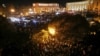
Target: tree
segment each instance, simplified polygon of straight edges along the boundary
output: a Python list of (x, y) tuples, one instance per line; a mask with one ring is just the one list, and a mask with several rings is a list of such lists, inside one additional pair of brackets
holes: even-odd
[[(89, 29), (89, 25), (85, 18), (78, 14), (77, 15), (63, 14), (61, 15), (60, 15), (56, 17), (49, 23), (48, 27), (55, 27), (57, 32), (57, 36), (59, 37), (64, 36), (63, 40), (64, 39), (74, 39), (76, 41), (82, 40), (82, 39), (85, 35), (86, 34), (87, 34)], [(61, 40), (61, 39), (60, 38), (60, 40)]]
[(17, 37), (15, 35), (16, 29), (14, 25), (9, 22), (8, 22), (7, 18), (4, 17), (0, 15), (0, 47), (2, 47), (6, 45), (11, 43), (11, 42), (15, 41), (14, 38), (15, 37)]
[[(2, 56), (19, 56), (26, 55), (30, 55), (30, 51), (31, 47), (30, 49), (31, 45), (31, 44), (29, 40), (29, 33), (24, 32), (18, 33), (20, 32), (17, 32), (15, 25), (12, 25), (14, 24), (10, 22), (7, 20), (8, 19), (2, 16), (0, 16), (0, 49), (3, 49), (2, 52)], [(0, 51), (1, 51), (2, 50), (0, 50)]]

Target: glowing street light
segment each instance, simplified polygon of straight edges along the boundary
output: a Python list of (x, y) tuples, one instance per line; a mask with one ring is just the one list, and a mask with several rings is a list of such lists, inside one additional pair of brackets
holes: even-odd
[(50, 27), (48, 27), (48, 30), (51, 35), (55, 35), (55, 33), (56, 33), (54, 28)]
[(7, 6), (4, 4), (1, 5), (5, 8)]
[(16, 11), (13, 9), (10, 10), (12, 13)]
[(29, 12), (31, 14), (33, 14), (33, 11), (30, 7)]

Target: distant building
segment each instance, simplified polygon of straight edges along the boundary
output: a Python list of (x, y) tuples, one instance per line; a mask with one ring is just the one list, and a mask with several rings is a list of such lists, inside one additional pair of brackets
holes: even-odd
[(77, 2), (72, 2), (66, 3), (66, 8), (67, 10), (71, 10), (80, 11), (85, 9), (95, 11), (100, 11), (100, 0), (87, 0), (83, 1)]
[(57, 11), (59, 8), (59, 4), (55, 3), (33, 3), (33, 9), (34, 13), (39, 13), (46, 12), (50, 12)]
[(86, 9), (88, 9), (89, 1), (82, 1), (78, 2), (72, 2), (66, 3), (66, 8), (67, 10), (78, 11), (82, 11)]
[(100, 0), (89, 0), (89, 10), (91, 10), (95, 12), (100, 15)]
[(100, 0), (93, 0), (92, 8), (94, 11), (97, 10), (100, 12)]

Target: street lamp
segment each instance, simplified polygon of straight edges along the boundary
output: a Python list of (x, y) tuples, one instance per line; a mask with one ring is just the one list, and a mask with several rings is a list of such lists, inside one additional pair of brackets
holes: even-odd
[(10, 14), (13, 15), (15, 11), (15, 9), (10, 9)]
[(29, 14), (33, 14), (33, 11), (30, 7), (29, 10)]
[(13, 13), (16, 11), (13, 9), (10, 10), (12, 14)]
[(3, 16), (6, 17), (7, 16), (6, 5), (4, 4), (2, 4), (3, 10)]

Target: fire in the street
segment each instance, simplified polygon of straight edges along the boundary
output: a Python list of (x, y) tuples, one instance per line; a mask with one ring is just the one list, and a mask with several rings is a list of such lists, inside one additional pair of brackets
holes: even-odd
[(52, 27), (48, 27), (48, 30), (51, 35), (55, 35), (56, 34), (56, 30)]

